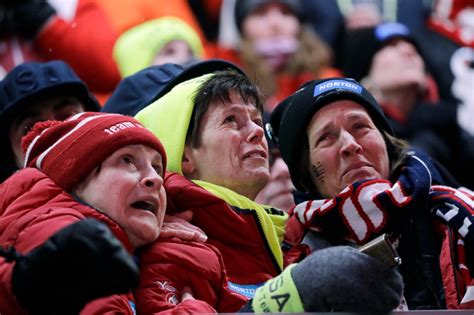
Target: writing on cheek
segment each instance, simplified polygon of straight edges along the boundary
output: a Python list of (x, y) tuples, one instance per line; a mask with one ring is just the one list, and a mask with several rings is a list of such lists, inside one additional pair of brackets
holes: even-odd
[(312, 171), (315, 177), (322, 183), (326, 182), (325, 181), (325, 171), (324, 167), (321, 162), (317, 162), (315, 166), (314, 164), (311, 165)]

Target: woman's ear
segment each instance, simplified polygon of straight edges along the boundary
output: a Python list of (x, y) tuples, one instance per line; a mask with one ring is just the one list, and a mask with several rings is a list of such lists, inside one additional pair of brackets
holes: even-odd
[(183, 173), (186, 177), (192, 177), (192, 175), (195, 171), (195, 168), (194, 157), (192, 154), (192, 147), (187, 145), (186, 145), (184, 149), (182, 160), (182, 165), (181, 165)]

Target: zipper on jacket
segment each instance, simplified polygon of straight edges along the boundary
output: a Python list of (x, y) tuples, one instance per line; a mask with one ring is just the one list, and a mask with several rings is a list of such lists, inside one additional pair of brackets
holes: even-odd
[[(257, 224), (260, 234), (263, 236), (264, 244), (270, 254), (270, 258), (278, 275), (279, 274), (284, 270), (280, 267), (275, 256), (275, 254), (272, 250), (262, 226), (263, 226), (261, 221), (260, 220), (256, 211), (252, 209), (248, 209), (257, 222), (259, 224)], [(283, 258), (283, 251), (282, 253), (282, 260)]]
[(448, 225), (447, 230), (449, 241), (450, 255), (454, 278), (455, 284), (456, 293), (458, 305), (461, 304), (462, 299), (460, 295), (461, 290), (460, 289), (459, 281), (457, 272), (456, 267), (455, 265), (457, 261), (455, 255), (456, 257), (453, 241), (453, 239), (451, 229)]

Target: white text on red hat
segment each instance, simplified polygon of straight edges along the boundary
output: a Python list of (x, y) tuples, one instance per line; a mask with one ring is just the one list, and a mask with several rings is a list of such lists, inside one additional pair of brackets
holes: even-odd
[(145, 128), (139, 124), (134, 123), (130, 122), (120, 122), (122, 123), (118, 123), (108, 128), (105, 128), (104, 131), (109, 134), (111, 135), (116, 133), (120, 131), (120, 130), (137, 127), (141, 128)]

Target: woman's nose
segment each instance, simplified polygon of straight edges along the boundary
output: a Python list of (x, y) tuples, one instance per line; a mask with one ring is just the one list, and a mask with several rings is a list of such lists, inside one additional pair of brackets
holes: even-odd
[(142, 178), (141, 182), (143, 186), (151, 188), (158, 189), (162, 186), (163, 182), (163, 178), (153, 169), (147, 171), (147, 174)]
[(249, 127), (248, 141), (252, 143), (259, 143), (262, 139), (264, 136), (264, 132), (263, 127), (252, 121), (252, 122), (249, 123)]
[(282, 12), (277, 9), (272, 9), (268, 14), (267, 20), (268, 22), (268, 28), (273, 31), (274, 34), (277, 35), (281, 32), (282, 26), (282, 20), (284, 16)]
[(342, 131), (340, 135), (341, 149), (341, 155), (344, 157), (353, 155), (361, 152), (362, 151), (362, 147), (361, 146), (356, 140), (353, 135), (346, 131)]

